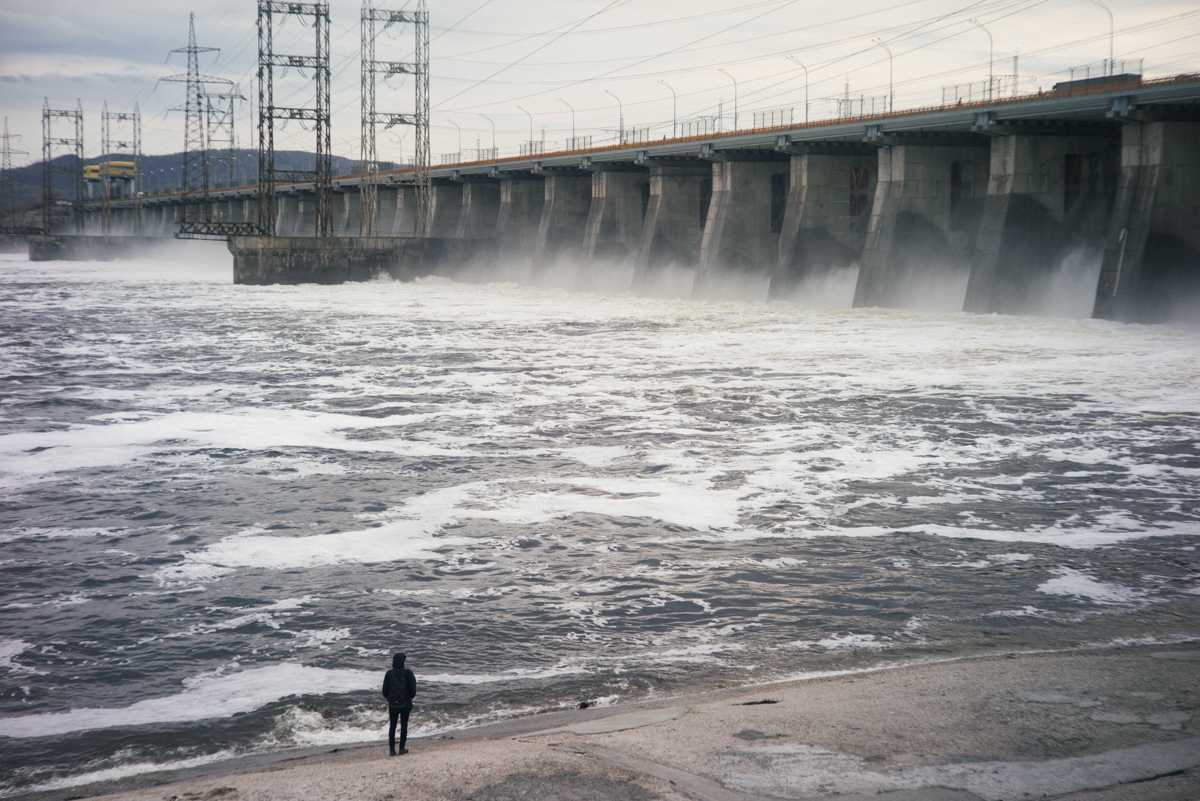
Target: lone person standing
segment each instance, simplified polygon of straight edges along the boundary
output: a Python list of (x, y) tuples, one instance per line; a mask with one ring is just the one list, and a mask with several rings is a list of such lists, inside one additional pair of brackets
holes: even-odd
[(399, 754), (407, 754), (406, 743), (409, 717), (413, 706), (413, 699), (417, 690), (415, 675), (412, 670), (405, 668), (406, 653), (395, 653), (393, 659), (393, 667), (386, 672), (381, 693), (388, 700), (389, 714), (389, 751), (391, 756), (397, 755), (395, 736), (398, 719), (401, 725)]

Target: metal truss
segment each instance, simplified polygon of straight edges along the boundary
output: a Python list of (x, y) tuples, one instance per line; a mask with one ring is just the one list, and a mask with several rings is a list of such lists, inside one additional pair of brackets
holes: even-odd
[[(75, 160), (69, 171), (75, 175), (75, 198), (72, 204), (72, 214), (76, 235), (82, 235), (84, 231), (84, 161), (83, 116), (81, 105), (78, 99), (75, 111), (49, 109), (48, 99), (44, 102), (42, 123), (43, 131), (43, 227), (48, 234), (53, 231), (53, 211), (54, 207), (53, 176), (54, 172), (68, 172), (66, 168), (54, 168), (52, 155), (54, 146), (64, 146), (74, 149)], [(53, 123), (54, 119), (68, 119), (74, 122), (74, 137), (53, 137)]]
[(218, 52), (219, 48), (200, 47), (196, 45), (193, 12), (189, 16), (189, 35), (187, 47), (171, 50), (187, 54), (187, 73), (159, 79), (165, 81), (186, 83), (184, 157), (183, 161), (181, 223), (212, 223), (212, 208), (208, 196), (210, 185), (203, 99), (205, 94), (204, 84), (212, 83), (231, 86), (232, 81), (200, 74), (198, 64), (200, 52)]
[(12, 140), (19, 139), (21, 135), (10, 135), (8, 129), (8, 120), (5, 116), (2, 136), (0, 136), (0, 203), (4, 208), (4, 215), (0, 224), (0, 235), (18, 235), (30, 233), (42, 233), (41, 229), (31, 229), (27, 226), (18, 226), (16, 220), (16, 197), (12, 171), (12, 154), (29, 155), (26, 151), (16, 150), (11, 147)]
[[(132, 113), (109, 113), (105, 101), (102, 112), (102, 159), (100, 172), (102, 195), (102, 231), (105, 236), (111, 235), (112, 172), (110, 164), (115, 151), (124, 151), (132, 154), (135, 165), (131, 186), (131, 195), (135, 200), (135, 235), (142, 235), (142, 203), (139, 193), (141, 185), (141, 121), (140, 110), (136, 102)], [(118, 128), (118, 138), (114, 139), (112, 129), (115, 123)]]
[[(303, 3), (274, 0), (258, 0), (258, 71), (259, 105), (258, 128), (259, 189), (258, 228), (266, 236), (275, 236), (276, 205), (275, 184), (280, 182), (311, 181), (316, 199), (316, 235), (322, 238), (332, 234), (332, 177), (330, 107), (330, 15), (328, 2)], [(314, 171), (279, 171), (274, 168), (275, 120), (312, 122), (316, 136), (316, 162)], [(273, 34), (275, 15), (311, 17), (315, 38), (314, 55), (287, 55), (274, 53)], [(274, 104), (274, 72), (276, 67), (313, 70), (315, 107), (281, 107)]]
[[(396, 125), (412, 125), (416, 130), (415, 174), (417, 213), (417, 233), (427, 234), (430, 186), (429, 103), (429, 71), (428, 28), (429, 18), (425, 0), (418, 0), (416, 10), (387, 10), (375, 8), (371, 0), (364, 0), (361, 16), (361, 92), (362, 102), (361, 125), (361, 198), (360, 235), (378, 236), (378, 160), (376, 144), (376, 126), (382, 124), (385, 130)], [(413, 113), (378, 112), (376, 108), (376, 82), (379, 75), (385, 80), (395, 75), (413, 75), (416, 83)], [(414, 26), (415, 37), (412, 61), (377, 60), (376, 53), (377, 23), (383, 23), (382, 31), (394, 24), (410, 24)]]
[(230, 186), (234, 185), (236, 176), (235, 102), (239, 100), (246, 101), (237, 85), (233, 85), (229, 90), (217, 92), (205, 92), (203, 96), (205, 108), (206, 130), (206, 139), (210, 163), (209, 168), (210, 179), (216, 175), (213, 164), (224, 164), (226, 184)]

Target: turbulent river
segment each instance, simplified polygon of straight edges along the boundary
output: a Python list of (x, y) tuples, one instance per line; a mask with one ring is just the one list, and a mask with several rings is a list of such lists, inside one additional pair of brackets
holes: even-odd
[(996, 653), (1189, 640), (1200, 636), (1200, 329), (1067, 319), (804, 308), (782, 303), (707, 303), (438, 279), (334, 286), (248, 287), (231, 285), (228, 255), (215, 249), (176, 262), (40, 263), (0, 256), (0, 794), (52, 788), (296, 746), (382, 739), (387, 726), (379, 688), (392, 651), (405, 650), (422, 684), (412, 725), (418, 737), (508, 716), (901, 663)]

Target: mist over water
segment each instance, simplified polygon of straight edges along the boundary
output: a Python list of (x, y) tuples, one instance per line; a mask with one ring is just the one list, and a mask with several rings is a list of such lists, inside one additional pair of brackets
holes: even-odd
[(1175, 641), (1199, 637), (1200, 329), (1183, 326), (1134, 326), (1089, 320), (1075, 289), (1089, 280), (1090, 256), (1068, 259), (1045, 293), (1047, 318), (851, 308), (856, 267), (809, 278), (791, 299), (767, 303), (745, 282), (741, 301), (686, 301), (694, 271), (665, 269), (633, 296), (631, 269), (553, 271), (536, 287), (518, 263), (466, 279), (286, 287), (232, 286), (228, 254), (218, 245), (176, 260), (57, 264), (0, 259), (0, 347), (5, 387), (0, 425), (0, 759), (3, 793), (126, 775), (164, 764), (194, 765), (252, 751), (383, 738), (386, 724), (377, 689), (394, 650), (405, 650), (420, 679), (416, 735), (588, 701), (604, 704), (836, 670), (1009, 651)]

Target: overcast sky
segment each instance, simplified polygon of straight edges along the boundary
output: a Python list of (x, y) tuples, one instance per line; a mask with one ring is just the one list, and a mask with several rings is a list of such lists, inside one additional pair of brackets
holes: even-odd
[[(989, 70), (989, 32), (994, 46), (994, 74), (1009, 76), (1019, 49), (1019, 88), (1031, 92), (1067, 78), (1070, 68), (1090, 64), (1094, 75), (1110, 51), (1109, 15), (1096, 0), (861, 0), (855, 3), (781, 0), (430, 0), (434, 163), (460, 147), (465, 151), (491, 146), (493, 134), (502, 155), (515, 154), (520, 141), (545, 136), (548, 149), (562, 146), (574, 123), (578, 135), (592, 135), (596, 144), (614, 137), (622, 111), (626, 126), (649, 128), (652, 139), (672, 134), (674, 112), (680, 122), (723, 111), (725, 128), (733, 126), (735, 87), (739, 128), (753, 125), (753, 113), (773, 110), (804, 117), (806, 65), (810, 117), (832, 117), (836, 107), (827, 98), (846, 94), (882, 104), (889, 91), (889, 55), (876, 39), (890, 47), (896, 109), (939, 103), (945, 86), (987, 81)], [(202, 56), (201, 72), (238, 82), (249, 102), (238, 104), (238, 142), (254, 147), (256, 37), (254, 0), (217, 0), (191, 6), (158, 0), (0, 0), (0, 110), (28, 156), (13, 157), (17, 166), (41, 157), (41, 105), (48, 96), (52, 108), (72, 109), (82, 100), (87, 156), (100, 154), (102, 103), (115, 112), (141, 106), (144, 152), (173, 153), (182, 149), (183, 113), (184, 84), (159, 81), (186, 71), (186, 57), (168, 52), (187, 43), (188, 11), (195, 11), (198, 44), (221, 49)], [(1113, 15), (1115, 60), (1143, 60), (1147, 77), (1200, 71), (1200, 6), (1193, 0), (1105, 0)], [(335, 0), (332, 4), (333, 150), (336, 155), (358, 158), (360, 1)], [(312, 32), (293, 19), (276, 30), (276, 52), (311, 53)], [(379, 111), (412, 110), (412, 80), (392, 80), (376, 92)], [(378, 40), (377, 59), (411, 58), (412, 30), (399, 25)], [(276, 102), (311, 105), (311, 84), (294, 72), (277, 80)], [(394, 128), (381, 138), (380, 159), (411, 159), (412, 132)], [(279, 148), (313, 150), (313, 136), (292, 123), (276, 137)], [(414, 7), (409, 3), (378, 1), (382, 8)]]

